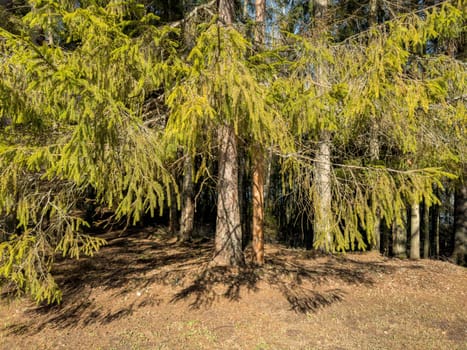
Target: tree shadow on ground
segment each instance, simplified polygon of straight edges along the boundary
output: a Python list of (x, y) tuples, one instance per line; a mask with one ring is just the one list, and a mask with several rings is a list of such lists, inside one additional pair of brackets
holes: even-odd
[[(170, 300), (171, 304), (187, 300), (191, 308), (209, 307), (221, 298), (236, 302), (241, 299), (242, 291), (257, 291), (259, 283), (265, 283), (280, 293), (294, 312), (308, 313), (344, 300), (346, 293), (342, 288), (327, 288), (326, 283), (331, 281), (340, 287), (351, 285), (374, 285), (375, 273), (392, 273), (396, 268), (381, 261), (359, 262), (343, 257), (306, 256), (307, 252), (280, 247), (269, 253), (264, 266), (259, 267), (251, 263), (237, 269), (211, 266), (212, 254), (212, 242), (203, 242), (195, 244), (179, 244), (168, 235), (156, 234), (146, 231), (133, 231), (125, 234), (107, 237), (109, 244), (93, 257), (87, 257), (76, 260), (64, 259), (58, 262), (54, 275), (63, 293), (63, 302), (59, 305), (34, 305), (26, 311), (29, 321), (4, 328), (8, 334), (36, 334), (46, 327), (63, 329), (96, 324), (105, 324), (131, 315), (137, 309), (161, 304), (165, 299), (149, 294), (142, 294), (138, 298), (134, 297), (136, 293), (155, 284), (169, 286), (175, 290)], [(95, 301), (95, 291), (103, 291), (115, 299), (115, 303), (110, 302), (104, 306)]]

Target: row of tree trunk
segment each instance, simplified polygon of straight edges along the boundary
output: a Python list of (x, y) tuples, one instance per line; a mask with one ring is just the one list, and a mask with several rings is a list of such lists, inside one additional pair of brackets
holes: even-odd
[[(227, 123), (218, 127), (217, 133), (219, 150), (218, 160), (217, 207), (214, 263), (218, 265), (240, 265), (244, 263), (242, 248), (243, 235), (239, 191), (238, 141), (233, 126)], [(412, 259), (426, 258), (430, 256), (440, 257), (439, 207), (435, 205), (431, 209), (431, 226), (430, 222), (430, 208), (419, 203), (412, 203), (406, 223), (393, 223), (390, 234), (381, 232), (382, 223), (378, 216), (375, 221), (373, 248), (385, 252), (392, 251), (393, 256), (401, 258), (408, 256)], [(332, 134), (323, 128), (315, 150), (314, 177), (317, 189), (315, 198), (317, 211), (313, 223), (313, 237), (323, 243), (317, 248), (323, 251), (332, 251), (331, 188), (331, 168)], [(256, 264), (264, 264), (264, 245), (265, 191), (264, 184), (267, 177), (265, 173), (266, 164), (265, 149), (257, 143), (249, 149), (251, 158), (252, 244)], [(182, 209), (180, 221), (180, 236), (183, 241), (189, 239), (194, 226), (193, 159), (185, 155), (182, 194)], [(455, 228), (452, 258), (459, 264), (465, 263), (467, 240), (466, 214), (467, 216), (466, 187), (460, 184), (455, 193)], [(254, 41), (256, 49), (260, 50), (264, 44), (265, 30), (265, 0), (257, 0), (255, 4), (256, 26)], [(230, 0), (220, 0), (218, 4), (219, 18), (219, 25), (228, 27), (233, 24), (234, 14), (234, 2)], [(320, 27), (324, 28), (329, 4), (329, 0), (317, 0), (315, 16), (317, 32)], [(379, 157), (378, 125), (374, 124), (370, 131), (370, 152), (372, 161), (377, 161)], [(377, 25), (378, 0), (370, 0), (369, 13), (369, 27)], [(321, 67), (316, 76), (317, 83), (326, 83), (326, 67)]]
[[(453, 263), (465, 266), (467, 254), (467, 187), (459, 181), (454, 192), (454, 206), (452, 214), (453, 222), (449, 224), (449, 215), (445, 212), (441, 213), (441, 209), (440, 205), (434, 205), (429, 207), (423, 203), (415, 203), (409, 208), (406, 222), (402, 223), (393, 223), (391, 230), (382, 230), (380, 243), (374, 245), (373, 249), (378, 250), (385, 254), (400, 258), (410, 257), (411, 259), (449, 257)], [(440, 226), (441, 214), (443, 214), (443, 219), (446, 223), (443, 231)], [(448, 195), (447, 202), (452, 197)]]

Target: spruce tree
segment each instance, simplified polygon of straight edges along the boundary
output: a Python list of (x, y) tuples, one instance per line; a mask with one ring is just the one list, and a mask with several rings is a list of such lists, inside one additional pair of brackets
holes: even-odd
[[(144, 124), (143, 110), (146, 98), (152, 92), (164, 88), (173, 73), (175, 45), (171, 38), (174, 31), (169, 28), (156, 26), (157, 18), (132, 1), (117, 4), (110, 2), (105, 6), (92, 5), (76, 8), (64, 2), (50, 1), (31, 1), (31, 10), (20, 20), (20, 30), (17, 34), (1, 27), (0, 111), (2, 130), (0, 141), (0, 212), (7, 217), (13, 216), (15, 224), (1, 227), (8, 239), (0, 244), (0, 276), (33, 296), (37, 300), (60, 301), (61, 295), (50, 273), (56, 253), (76, 258), (83, 254), (91, 255), (105, 243), (103, 239), (88, 233), (86, 229), (90, 224), (81, 213), (82, 204), (91, 188), (95, 194), (96, 206), (109, 208), (114, 214), (112, 221), (124, 220), (131, 224), (138, 222), (145, 213), (153, 215), (161, 212), (173, 181), (164, 164), (167, 154), (161, 141), (162, 128), (149, 128)], [(37, 32), (43, 33), (44, 40), (37, 40)]]

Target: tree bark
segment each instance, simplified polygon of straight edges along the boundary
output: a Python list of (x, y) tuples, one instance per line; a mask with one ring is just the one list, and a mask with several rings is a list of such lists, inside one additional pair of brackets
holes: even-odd
[(226, 125), (221, 125), (218, 130), (219, 154), (219, 176), (217, 188), (218, 192), (215, 249), (214, 264), (224, 266), (237, 266), (244, 264), (244, 259), (242, 249), (242, 235), (238, 191), (238, 171), (237, 148), (237, 140), (233, 127)]
[[(244, 258), (242, 248), (242, 232), (240, 214), (238, 184), (238, 159), (237, 140), (233, 126), (226, 124), (221, 124), (218, 128), (218, 139), (219, 151), (218, 162), (219, 171), (217, 188), (218, 193), (215, 244), (215, 253), (213, 261), (214, 265), (227, 266), (236, 266), (244, 264)], [(218, 6), (219, 18), (220, 22), (227, 26), (231, 26), (234, 18), (234, 10), (235, 2), (232, 0), (219, 0)]]
[(422, 226), (422, 230), (424, 238), (423, 249), (423, 258), (427, 259), (429, 258), (430, 250), (430, 224), (429, 220), (430, 210), (426, 202), (423, 206)]
[[(332, 214), (331, 201), (332, 197), (331, 186), (331, 133), (324, 129), (320, 131), (314, 166), (314, 180), (316, 184), (316, 195), (314, 199), (315, 205), (314, 234), (314, 247), (325, 252), (330, 252), (334, 250), (331, 232), (331, 220)], [(315, 0), (315, 8), (316, 30), (318, 36), (326, 29), (327, 11), (329, 4), (329, 0)], [(316, 79), (320, 85), (324, 84), (327, 74), (324, 62), (316, 68)]]
[[(253, 204), (253, 216), (252, 239), (253, 249), (255, 256), (255, 262), (260, 265), (264, 265), (264, 186), (265, 168), (264, 149), (259, 145), (254, 145), (252, 157), (253, 165), (252, 188)], [(256, 0), (255, 5), (255, 20), (256, 24), (255, 39), (255, 45), (257, 49), (260, 49), (264, 43), (265, 28), (264, 24), (265, 20), (265, 0)]]
[[(440, 207), (438, 204), (434, 204), (432, 208), (431, 213), (431, 221), (432, 235), (431, 235), (433, 240), (431, 245), (433, 250), (431, 255), (438, 259), (440, 255), (440, 241), (439, 237), (440, 229), (440, 224), (439, 217)], [(435, 194), (439, 197), (439, 191), (436, 185), (435, 185), (434, 190)]]
[(255, 3), (255, 22), (256, 26), (255, 37), (255, 43), (257, 47), (261, 47), (264, 43), (265, 35), (265, 19), (266, 5), (266, 1), (264, 0), (256, 0)]
[(420, 259), (420, 207), (418, 203), (414, 203), (411, 208), (411, 223), (410, 227), (411, 231), (410, 242), (410, 259)]
[(463, 266), (467, 266), (467, 187), (465, 183), (459, 185), (456, 189), (455, 193), (454, 208), (454, 248), (451, 257), (455, 263)]
[(394, 257), (404, 259), (402, 258), (407, 258), (406, 247), (407, 238), (407, 234), (406, 230), (404, 226), (396, 223), (394, 221), (393, 226), (393, 255)]
[(369, 3), (369, 26), (372, 27), (376, 25), (377, 23), (377, 13), (379, 5), (379, 0), (370, 0)]
[(171, 189), (171, 202), (169, 210), (169, 232), (174, 235), (176, 236), (178, 229), (177, 225), (178, 219), (178, 211), (176, 203), (176, 196), (175, 192)]
[(184, 169), (182, 188), (182, 208), (180, 220), (180, 225), (179, 236), (182, 241), (187, 241), (191, 239), (193, 231), (194, 225), (194, 217), (195, 207), (194, 203), (193, 168), (193, 164), (192, 159), (189, 155), (185, 155), (184, 162), (183, 171)]
[[(375, 120), (372, 120), (372, 123), (370, 133), (370, 140), (369, 144), (370, 160), (375, 161), (379, 160), (380, 154), (380, 147), (378, 139), (378, 127)], [(380, 210), (377, 205), (375, 216), (375, 220), (373, 230), (373, 240), (371, 245), (371, 249), (375, 251), (380, 251), (381, 247), (381, 223)]]
[(253, 228), (252, 232), (253, 248), (255, 255), (255, 262), (260, 265), (264, 264), (264, 153), (261, 147), (257, 146), (253, 156), (254, 163), (253, 176), (253, 186), (252, 190), (253, 204)]
[(314, 226), (314, 246), (322, 251), (329, 252), (333, 250), (331, 231), (331, 200), (332, 196), (331, 189), (331, 140), (330, 133), (326, 131), (322, 131), (317, 151), (314, 170), (315, 174), (316, 188), (317, 196), (314, 197), (316, 212)]
[[(378, 137), (378, 124), (375, 116), (372, 116), (370, 128), (370, 137), (369, 146), (370, 160), (375, 161), (379, 160), (380, 156), (380, 147)], [(375, 251), (381, 251), (381, 223), (380, 210), (377, 206), (375, 217), (375, 220), (373, 230), (373, 235), (374, 237), (371, 245), (371, 249)], [(370, 0), (369, 5), (369, 26), (373, 27), (377, 25), (377, 12), (379, 4), (379, 0)]]
[(218, 5), (219, 19), (224, 25), (229, 26), (233, 24), (235, 11), (235, 1), (231, 0), (219, 0)]

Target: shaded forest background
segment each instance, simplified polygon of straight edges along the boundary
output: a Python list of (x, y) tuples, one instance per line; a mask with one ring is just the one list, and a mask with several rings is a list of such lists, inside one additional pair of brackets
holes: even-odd
[(214, 239), (213, 264), (243, 267), (246, 263), (264, 264), (264, 241), (334, 254), (350, 251), (372, 249), (397, 258), (444, 258), (465, 266), (467, 245), (466, 128), (466, 1), (276, 1), (238, 2), (227, 0), (187, 3), (179, 1), (24, 1), (0, 0), (0, 281), (7, 287), (26, 292), (38, 301), (59, 302), (62, 294), (51, 272), (58, 256), (74, 258), (93, 254), (107, 242), (101, 233), (118, 228), (166, 225), (181, 244)]

